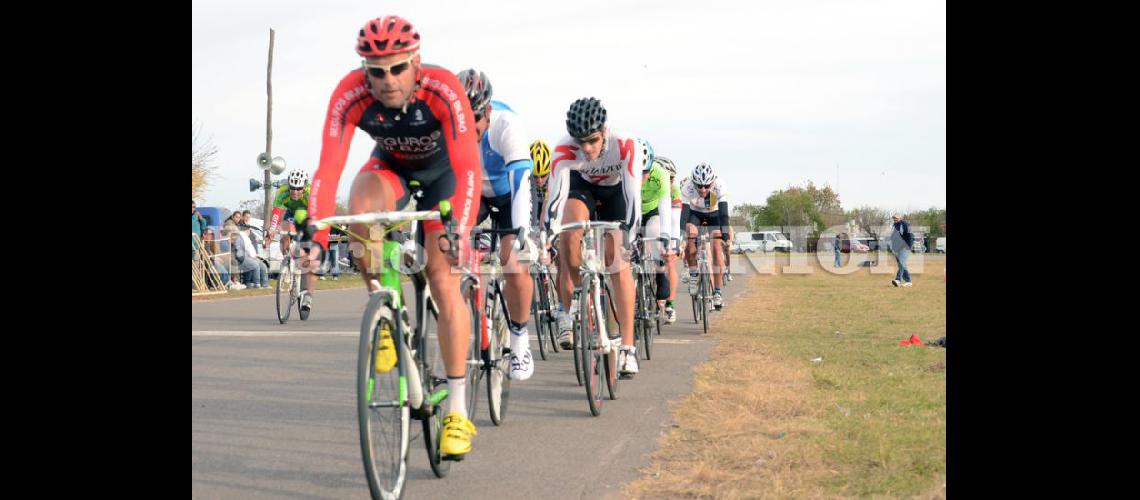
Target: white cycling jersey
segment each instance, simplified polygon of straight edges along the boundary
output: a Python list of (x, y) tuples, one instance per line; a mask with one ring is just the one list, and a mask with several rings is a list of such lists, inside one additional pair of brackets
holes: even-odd
[(682, 181), (681, 195), (683, 204), (689, 205), (690, 211), (705, 213), (714, 213), (718, 211), (718, 205), (720, 202), (727, 201), (727, 192), (723, 187), (719, 179), (714, 181), (712, 188), (707, 196), (703, 197), (699, 195), (695, 185), (689, 177)]
[(552, 149), (552, 170), (548, 184), (547, 206), (545, 210), (552, 231), (558, 232), (569, 191), (571, 172), (578, 172), (586, 182), (600, 186), (611, 186), (622, 185), (627, 214), (625, 223), (632, 228), (637, 228), (640, 222), (641, 208), (641, 177), (644, 160), (641, 149), (637, 147), (633, 136), (624, 134), (612, 128), (607, 128), (602, 151), (596, 160), (586, 161), (579, 145), (567, 134)]

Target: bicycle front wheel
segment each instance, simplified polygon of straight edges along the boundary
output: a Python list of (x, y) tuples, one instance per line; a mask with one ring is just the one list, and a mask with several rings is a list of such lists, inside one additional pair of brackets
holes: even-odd
[(482, 380), (484, 360), (482, 346), (484, 320), (480, 302), (481, 292), (473, 282), (466, 282), (464, 289), (464, 295), (468, 304), (470, 317), (469, 354), (466, 367), (466, 379), (465, 404), (469, 418), (474, 418), (477, 405), (479, 384)]
[(290, 258), (286, 257), (282, 262), (278, 278), (275, 286), (276, 304), (276, 310), (279, 321), (282, 324), (286, 323), (289, 319), (294, 301), (293, 290), (293, 285), (295, 277), (291, 270), (291, 263)]
[(575, 340), (574, 351), (581, 364), (589, 407), (592, 415), (598, 416), (602, 413), (603, 399), (603, 381), (604, 371), (602, 357), (600, 350), (600, 325), (604, 318), (600, 317), (593, 295), (599, 292), (591, 284), (582, 298), (579, 309), (581, 317), (579, 322), (578, 335)]
[(702, 273), (701, 290), (701, 303), (703, 330), (703, 334), (708, 334), (708, 317), (709, 303), (711, 299), (712, 292), (710, 283), (711, 279), (710, 274), (706, 273)]
[(378, 295), (372, 297), (363, 317), (358, 354), (357, 379), (357, 402), (360, 443), (364, 469), (372, 498), (398, 498), (402, 495), (406, 480), (407, 468), (406, 462), (409, 439), (410, 411), (406, 399), (406, 366), (400, 361), (405, 344), (401, 341), (394, 341), (396, 364), (390, 368), (377, 370), (376, 359), (381, 347), (381, 339), (386, 336), (392, 339), (402, 339), (403, 333), (395, 320), (396, 314), (386, 296)]
[(504, 303), (505, 297), (501, 294), (497, 294), (492, 310), (491, 323), (493, 327), (489, 334), (488, 356), (490, 361), (487, 372), (487, 386), (490, 416), (493, 424), (497, 426), (501, 424), (505, 416), (509, 400), (510, 388), (509, 370), (510, 366), (508, 357), (505, 355), (509, 350), (510, 331), (507, 325), (507, 316)]
[(545, 345), (546, 337), (546, 323), (543, 311), (549, 311), (549, 304), (546, 303), (545, 284), (543, 279), (541, 273), (534, 273), (534, 291), (532, 295), (532, 316), (535, 327), (535, 331), (539, 346), (540, 356), (543, 361), (547, 360)]

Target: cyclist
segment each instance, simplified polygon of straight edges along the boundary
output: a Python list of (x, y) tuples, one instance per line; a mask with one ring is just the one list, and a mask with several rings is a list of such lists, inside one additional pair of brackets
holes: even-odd
[[(311, 188), (307, 172), (300, 169), (294, 169), (290, 173), (285, 184), (280, 187), (274, 197), (273, 209), (265, 239), (265, 248), (269, 248), (280, 225), (283, 233), (280, 244), (284, 256), (289, 254), (291, 243), (291, 233), (299, 226), (303, 226), (307, 217), (307, 211)], [(313, 285), (314, 273), (304, 273), (303, 286), (303, 293), (300, 307), (307, 313), (311, 306), (312, 294), (316, 291)]]
[(675, 261), (680, 251), (680, 239), (682, 222), (680, 216), (682, 209), (681, 194), (679, 186), (676, 181), (676, 166), (673, 161), (663, 156), (655, 156), (654, 162), (662, 167), (668, 174), (670, 189), (670, 199), (671, 211), (670, 227), (671, 247), (666, 252), (665, 256), (669, 287), (669, 293), (665, 305), (665, 324), (673, 324), (676, 320), (676, 315), (674, 304), (678, 275)]
[[(622, 222), (627, 231), (639, 227), (640, 213), (641, 175), (646, 159), (641, 148), (636, 147), (633, 137), (606, 126), (606, 111), (601, 102), (593, 97), (577, 99), (569, 108), (566, 123), (568, 134), (556, 144), (547, 203), (545, 209), (548, 228), (556, 234), (562, 224), (590, 220)], [(564, 348), (571, 348), (572, 317), (577, 311), (578, 304), (571, 302), (572, 290), (580, 284), (579, 266), (581, 262), (580, 240), (583, 234), (579, 229), (559, 236), (559, 261), (558, 286), (564, 311), (559, 320), (559, 340)], [(617, 265), (618, 271), (613, 273), (613, 289), (621, 337), (618, 364), (621, 375), (632, 376), (638, 372), (634, 343), (633, 318), (634, 288), (629, 265)], [(604, 238), (607, 243), (605, 252), (607, 269), (613, 269), (618, 257), (625, 258), (623, 249), (628, 247), (628, 241), (618, 241), (616, 237)]]
[[(483, 172), (483, 186), (476, 226), (490, 216), (499, 229), (530, 227), (532, 212), (531, 184), (529, 178), (533, 167), (528, 148), (525, 130), (517, 114), (507, 104), (491, 99), (493, 91), (491, 83), (484, 72), (468, 69), (456, 75), (463, 84), (474, 113), (476, 132), (481, 144)], [(502, 237), (499, 252), (506, 283), (505, 293), (510, 317), (510, 378), (514, 380), (527, 380), (534, 374), (534, 364), (529, 345), (529, 333), (527, 329), (533, 290), (533, 282), (529, 273), (529, 266), (519, 264), (519, 253), (511, 247), (516, 238), (513, 234)]]
[[(672, 239), (675, 235), (671, 206), (670, 185), (668, 173), (655, 158), (653, 150), (648, 141), (640, 140), (647, 158), (646, 166), (642, 173), (641, 208), (641, 218), (642, 224), (640, 228), (645, 243), (644, 248), (648, 249), (643, 265), (648, 266), (651, 261), (666, 260), (666, 253), (672, 250), (672, 245), (664, 245), (656, 239), (661, 236)], [(661, 303), (669, 297), (671, 282), (664, 268), (653, 265), (654, 273), (657, 286), (656, 299)]]
[[(451, 270), (469, 251), (469, 234), (480, 204), (477, 187), (482, 181), (477, 134), (473, 113), (463, 87), (454, 74), (444, 68), (420, 63), (420, 36), (411, 23), (398, 16), (387, 16), (369, 21), (359, 30), (356, 47), (363, 64), (343, 77), (331, 97), (324, 126), (319, 167), (314, 175), (309, 206), (310, 221), (334, 214), (337, 188), (356, 127), (376, 139), (376, 147), (353, 181), (349, 198), (350, 215), (403, 209), (411, 199), (410, 180), (418, 181), (424, 194), (418, 205), (419, 210), (437, 209), (440, 201), (448, 198), (453, 209), (460, 243), (458, 260), (450, 257), (439, 239), (445, 231), (441, 221), (424, 221), (429, 288), (439, 307), (438, 329), (439, 344), (447, 375), (449, 394), (439, 450), (444, 459), (460, 459), (471, 451), (471, 438), (478, 434), (465, 409), (465, 380), (470, 318), (459, 291), (460, 273)], [(378, 289), (378, 265), (374, 268), (372, 255), (380, 256), (380, 235), (371, 235), (366, 225), (353, 225), (349, 230), (358, 235), (369, 235), (365, 250), (357, 258), (361, 274), (370, 291)], [(305, 226), (301, 241), (311, 240), (323, 247), (328, 242), (328, 229), (317, 232), (314, 225)], [(395, 364), (395, 350), (390, 337), (381, 338), (381, 354), (388, 353), (387, 366)]]
[(533, 209), (532, 220), (534, 227), (542, 227), (544, 219), (542, 207), (545, 205), (549, 175), (551, 168), (551, 154), (548, 146), (543, 140), (537, 139), (530, 146), (530, 154), (533, 165), (531, 179), (532, 205)]
[[(728, 235), (727, 227), (729, 220), (726, 193), (710, 166), (706, 163), (700, 163), (693, 170), (687, 183), (682, 184), (682, 209), (681, 220), (686, 223), (689, 242), (686, 254), (689, 271), (689, 285), (690, 293), (694, 293), (697, 285), (696, 251), (695, 242), (698, 227), (712, 227), (712, 236)], [(723, 252), (724, 246), (720, 244), (711, 244), (713, 264), (713, 305), (718, 310), (724, 306), (721, 294), (722, 280)]]

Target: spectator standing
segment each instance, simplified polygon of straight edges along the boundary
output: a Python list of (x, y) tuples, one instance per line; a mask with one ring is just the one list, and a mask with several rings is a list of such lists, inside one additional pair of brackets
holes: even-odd
[(892, 282), (893, 286), (912, 287), (911, 278), (907, 267), (907, 259), (911, 251), (914, 239), (913, 233), (911, 233), (909, 223), (903, 219), (901, 215), (896, 213), (892, 216), (893, 224), (893, 229), (891, 239), (891, 248), (895, 256), (898, 267), (895, 278)]
[[(202, 238), (204, 231), (207, 226), (207, 221), (196, 208), (196, 201), (192, 199), (192, 233), (197, 235), (198, 239)], [(192, 235), (192, 260), (194, 261), (198, 260), (198, 242)]]
[(834, 262), (834, 267), (837, 268), (841, 267), (841, 249), (842, 243), (841, 243), (843, 235), (842, 233), (836, 233), (833, 242), (833, 250), (835, 259)]

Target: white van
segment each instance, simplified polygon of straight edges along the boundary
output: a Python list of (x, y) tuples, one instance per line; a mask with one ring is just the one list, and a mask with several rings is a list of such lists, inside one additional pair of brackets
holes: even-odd
[(738, 253), (762, 251), (760, 252), (771, 252), (778, 251), (791, 252), (793, 245), (783, 234), (777, 231), (762, 231), (760, 232), (737, 232), (734, 243), (734, 247)]
[(936, 252), (941, 253), (946, 253), (946, 237), (940, 237), (936, 239)]

